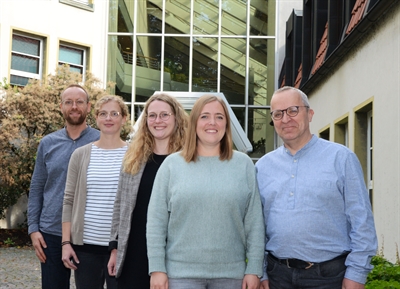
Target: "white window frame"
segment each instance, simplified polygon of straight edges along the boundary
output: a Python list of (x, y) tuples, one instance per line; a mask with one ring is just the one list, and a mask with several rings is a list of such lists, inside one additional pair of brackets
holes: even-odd
[(22, 53), (18, 51), (14, 51), (12, 47), (11, 50), (11, 55), (14, 54), (22, 55), (31, 57), (39, 59), (39, 66), (38, 73), (32, 73), (20, 70), (12, 69), (10, 69), (10, 77), (11, 75), (18, 76), (33, 79), (41, 79), (43, 68), (43, 39), (41, 38), (30, 36), (18, 33), (14, 33), (13, 32), (12, 37), (14, 37), (14, 35), (39, 41), (39, 56)]
[(82, 74), (83, 80), (85, 80), (86, 70), (87, 48), (78, 46), (71, 44), (63, 42), (60, 42), (59, 47), (59, 53), (60, 55), (61, 47), (65, 47), (79, 50), (83, 51), (82, 64), (71, 63), (63, 61), (60, 60), (60, 56), (58, 60), (59, 65), (67, 64), (71, 67), (78, 67), (82, 68)]
[(368, 185), (368, 189), (371, 191), (373, 188), (372, 162), (373, 146), (372, 142), (373, 130), (373, 117), (372, 110), (367, 113), (367, 164), (367, 169)]

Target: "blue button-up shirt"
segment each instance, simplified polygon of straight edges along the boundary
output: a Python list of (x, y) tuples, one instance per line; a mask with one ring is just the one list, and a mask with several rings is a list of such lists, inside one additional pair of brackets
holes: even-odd
[(350, 252), (345, 263), (347, 267), (345, 278), (364, 284), (368, 274), (372, 268), (370, 261), (377, 249), (377, 241), (370, 201), (364, 181), (362, 170), (359, 161), (354, 153), (344, 146), (321, 139), (313, 135), (312, 139), (300, 150), (294, 156), (283, 146), (261, 158), (256, 164), (258, 183), (262, 201), (266, 226), (266, 250), (279, 258), (295, 258), (312, 262), (323, 262), (334, 258), (346, 252)]
[(70, 158), (75, 149), (91, 142), (98, 140), (100, 135), (99, 131), (90, 127), (83, 130), (78, 138), (74, 140), (70, 138), (65, 128), (52, 133), (44, 137), (39, 144), (35, 165), (31, 181), (28, 203), (28, 234), (39, 231), (39, 230), (45, 233), (60, 236), (62, 235), (62, 226), (61, 217), (67, 171)]

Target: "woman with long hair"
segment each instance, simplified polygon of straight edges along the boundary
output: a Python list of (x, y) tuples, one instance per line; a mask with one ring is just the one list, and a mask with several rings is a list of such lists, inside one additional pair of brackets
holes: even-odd
[(146, 232), (147, 210), (154, 179), (159, 167), (167, 156), (182, 149), (188, 117), (181, 104), (173, 97), (162, 93), (153, 95), (145, 104), (144, 111), (145, 119), (140, 122), (138, 130), (135, 135), (124, 158), (114, 209), (112, 222), (111, 239), (109, 246), (111, 253), (108, 268), (110, 274), (117, 277), (118, 288), (141, 289), (150, 288), (150, 278), (148, 274), (148, 265), (146, 239)]
[(157, 173), (148, 210), (147, 235), (147, 245), (152, 289), (175, 289), (179, 288), (202, 289), (257, 289), (260, 284), (259, 278), (263, 273), (263, 265), (265, 238), (265, 231), (261, 203), (256, 181), (254, 164), (246, 154), (233, 150), (229, 112), (225, 103), (221, 98), (211, 95), (204, 95), (197, 100), (191, 112), (187, 136), (182, 152), (172, 154), (164, 162)]
[(116, 288), (116, 279), (107, 273), (107, 265), (110, 254), (108, 250), (108, 244), (111, 228), (112, 213), (122, 161), (127, 149), (127, 143), (120, 138), (120, 132), (129, 114), (128, 108), (121, 97), (113, 95), (102, 96), (96, 103), (94, 110), (97, 125), (100, 131), (100, 140), (76, 149), (72, 155), (69, 163), (63, 204), (62, 223), (62, 260), (65, 267), (75, 270), (75, 280), (77, 289), (102, 289), (106, 281), (107, 289)]

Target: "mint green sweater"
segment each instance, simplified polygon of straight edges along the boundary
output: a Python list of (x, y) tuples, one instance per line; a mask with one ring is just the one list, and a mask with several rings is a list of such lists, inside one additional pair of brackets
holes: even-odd
[(187, 163), (179, 153), (171, 154), (162, 164), (157, 174), (154, 184), (148, 210), (147, 231), (147, 242), (149, 265), (149, 272), (165, 272), (171, 278), (231, 278), (242, 279), (246, 273), (262, 276), (265, 239), (265, 230), (259, 193), (256, 181), (254, 164), (246, 154), (234, 151), (233, 158), (228, 161), (220, 161), (218, 157), (199, 157), (196, 162)]

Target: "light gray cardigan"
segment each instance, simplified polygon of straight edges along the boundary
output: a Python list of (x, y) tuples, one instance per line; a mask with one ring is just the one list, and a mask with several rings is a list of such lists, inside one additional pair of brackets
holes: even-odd
[(87, 193), (87, 170), (89, 165), (91, 153), (92, 143), (88, 144), (76, 149), (71, 156), (69, 163), (64, 196), (62, 218), (62, 222), (71, 222), (71, 242), (76, 245), (83, 245), (84, 217)]
[(118, 242), (117, 250), (118, 248), (116, 266), (116, 277), (118, 278), (122, 271), (122, 266), (125, 260), (127, 247), (131, 226), (132, 213), (136, 205), (137, 195), (139, 186), (145, 166), (145, 164), (140, 167), (139, 172), (134, 175), (127, 173), (121, 171), (114, 207), (111, 229), (110, 243), (114, 242)]

